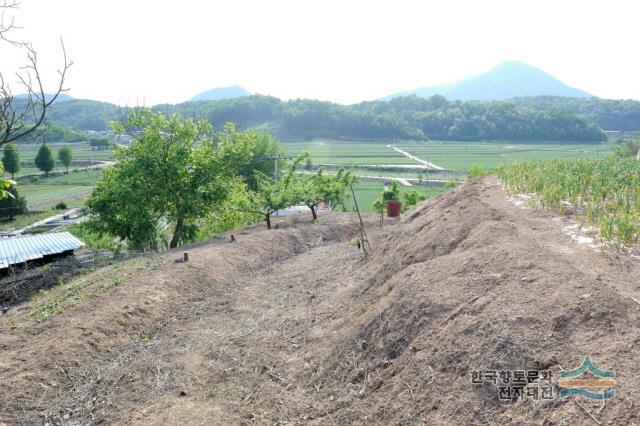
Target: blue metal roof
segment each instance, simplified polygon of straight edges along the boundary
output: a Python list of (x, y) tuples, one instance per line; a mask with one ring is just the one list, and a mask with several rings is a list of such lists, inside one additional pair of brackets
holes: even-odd
[(0, 238), (0, 269), (6, 268), (11, 265), (23, 263), (32, 260), (40, 259), (47, 255), (51, 255), (60, 254), (66, 251), (79, 249), (85, 244), (69, 232), (62, 232), (60, 233), (54, 233), (34, 235), (29, 235), (5, 238)]

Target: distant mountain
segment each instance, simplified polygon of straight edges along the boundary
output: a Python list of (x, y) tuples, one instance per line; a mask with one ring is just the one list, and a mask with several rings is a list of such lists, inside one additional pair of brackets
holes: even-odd
[(398, 93), (382, 98), (386, 100), (401, 96), (416, 95), (420, 97), (428, 97), (438, 94), (443, 96), (450, 100), (502, 100), (517, 97), (540, 96), (544, 95), (580, 98), (587, 98), (592, 96), (587, 92), (568, 86), (547, 73), (541, 70), (518, 61), (509, 61), (503, 63), (483, 74), (445, 85), (425, 87)]
[[(57, 97), (56, 102), (62, 102), (74, 100), (75, 99), (71, 96), (65, 93), (62, 93)], [(19, 94), (14, 97), (17, 99), (26, 99), (28, 96), (28, 94), (24, 93), (23, 94)], [(53, 95), (45, 93), (45, 98), (47, 102), (51, 99)]]
[(243, 88), (239, 86), (232, 86), (226, 87), (215, 88), (201, 93), (191, 98), (190, 101), (208, 101), (215, 100), (232, 99), (246, 96), (250, 96), (251, 94)]

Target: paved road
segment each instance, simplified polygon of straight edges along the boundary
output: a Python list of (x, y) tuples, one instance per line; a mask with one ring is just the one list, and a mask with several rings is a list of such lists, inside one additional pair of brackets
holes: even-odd
[[(57, 227), (81, 222), (85, 220), (85, 216), (81, 216), (82, 208), (75, 208), (65, 212), (51, 216), (22, 228), (3, 233), (4, 236), (14, 235), (28, 234), (31, 229), (44, 226), (52, 225), (52, 229)], [(64, 215), (73, 216), (80, 215), (73, 219), (63, 219)]]
[(421, 159), (397, 147), (391, 145), (387, 145), (387, 147), (391, 148), (396, 151), (407, 157), (432, 169), (437, 170), (444, 170), (446, 169), (442, 167), (430, 162)]

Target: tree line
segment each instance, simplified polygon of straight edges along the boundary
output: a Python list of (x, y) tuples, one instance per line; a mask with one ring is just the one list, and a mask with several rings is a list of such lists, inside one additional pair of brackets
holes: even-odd
[[(3, 151), (3, 155), (1, 159), (3, 170), (11, 175), (12, 180), (15, 176), (21, 169), (21, 161), (18, 149), (15, 144), (5, 144)], [(46, 144), (42, 144), (38, 150), (34, 159), (34, 163), (36, 167), (47, 175), (55, 169), (56, 161), (54, 154), (50, 147)], [(67, 146), (59, 148), (57, 155), (58, 159), (68, 172), (74, 158), (72, 149)]]
[(553, 108), (566, 110), (579, 115), (589, 122), (597, 125), (604, 130), (615, 130), (633, 132), (640, 130), (640, 102), (633, 100), (619, 100), (603, 99), (594, 97), (590, 98), (574, 98), (551, 96), (540, 96), (536, 97), (531, 97), (515, 98), (511, 100), (515, 105), (528, 107), (543, 108)]
[[(580, 141), (591, 142), (602, 141), (607, 138), (598, 128), (573, 112), (554, 106), (522, 105), (506, 101), (478, 102), (452, 102), (439, 95), (426, 99), (413, 96), (395, 98), (389, 101), (375, 101), (346, 106), (322, 101), (303, 99), (284, 101), (268, 96), (255, 95), (227, 100), (191, 102), (174, 105), (157, 105), (152, 110), (168, 115), (177, 113), (183, 116), (206, 120), (220, 130), (226, 122), (234, 122), (239, 129), (257, 128), (268, 131), (278, 137), (290, 139), (335, 138), (370, 139), (428, 139), (477, 141), (488, 140), (535, 141)], [(79, 130), (104, 130), (109, 120), (117, 119), (127, 112), (110, 104), (90, 101), (68, 101), (54, 104), (50, 113), (50, 120), (67, 127)]]

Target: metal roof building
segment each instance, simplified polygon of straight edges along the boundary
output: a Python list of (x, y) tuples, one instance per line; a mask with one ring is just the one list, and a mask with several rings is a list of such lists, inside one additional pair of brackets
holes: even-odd
[(84, 246), (83, 242), (68, 232), (55, 233), (34, 235), (28, 235), (4, 238), (0, 238), (0, 269), (4, 269), (10, 266), (61, 254), (79, 249)]

